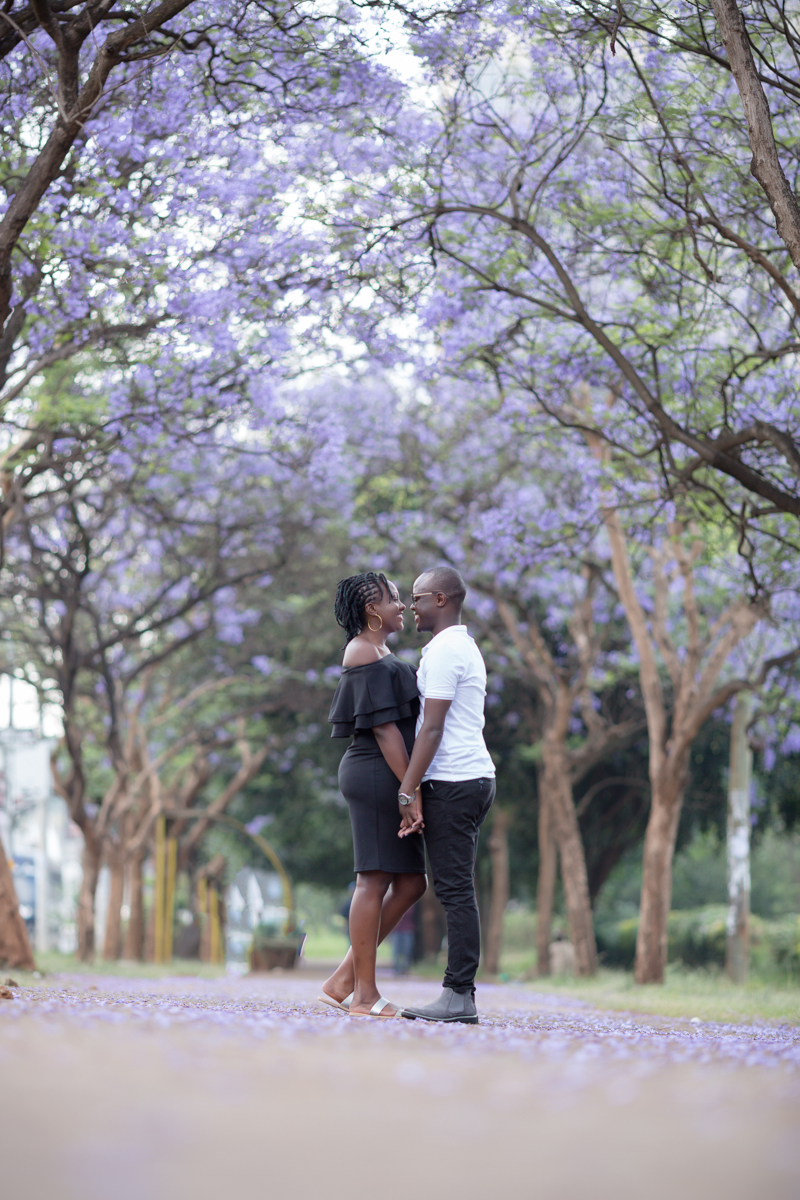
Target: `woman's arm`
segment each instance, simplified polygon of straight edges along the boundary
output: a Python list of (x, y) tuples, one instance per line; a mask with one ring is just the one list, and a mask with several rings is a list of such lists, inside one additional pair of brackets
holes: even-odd
[(433, 760), (441, 742), (446, 716), (453, 701), (441, 699), (428, 699), (425, 704), (423, 723), (415, 740), (410, 761), (401, 781), (400, 791), (407, 795), (414, 794), (415, 798), (411, 804), (400, 809), (401, 819), (401, 838), (424, 828), (421, 797), (417, 790), (425, 773)]
[(408, 766), (408, 756), (403, 738), (395, 722), (389, 722), (382, 725), (373, 727), (373, 733), (385, 760), (400, 782), (403, 778)]

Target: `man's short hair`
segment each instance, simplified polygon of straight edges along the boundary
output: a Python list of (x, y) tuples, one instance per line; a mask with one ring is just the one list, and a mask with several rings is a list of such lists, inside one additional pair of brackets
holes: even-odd
[(459, 572), (453, 568), (445, 566), (439, 566), (424, 571), (423, 575), (430, 583), (430, 589), (435, 592), (441, 592), (448, 596), (459, 609), (463, 604), (466, 597), (466, 585), (463, 578)]

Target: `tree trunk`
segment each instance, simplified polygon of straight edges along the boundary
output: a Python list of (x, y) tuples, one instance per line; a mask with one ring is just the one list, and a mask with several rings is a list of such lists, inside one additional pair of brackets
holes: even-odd
[(143, 892), (143, 871), (144, 855), (140, 853), (132, 857), (128, 864), (129, 898), (130, 914), (125, 939), (124, 955), (126, 959), (144, 961), (145, 936)]
[(546, 734), (542, 744), (547, 795), (553, 809), (555, 834), (558, 846), (571, 941), (575, 952), (575, 967), (577, 975), (591, 975), (597, 970), (597, 954), (585, 856), (574, 802), (566, 747), (560, 738), (550, 738)]
[(489, 919), (487, 925), (484, 969), (488, 974), (496, 975), (499, 970), (502, 946), (504, 914), (509, 900), (508, 812), (502, 808), (495, 808), (488, 846), (491, 863), (491, 898)]
[(95, 898), (101, 864), (101, 850), (95, 839), (88, 837), (84, 830), (84, 849), (82, 858), (83, 876), (78, 903), (78, 959), (83, 962), (92, 962), (95, 951)]
[(727, 828), (728, 904), (726, 958), (726, 970), (733, 982), (746, 983), (749, 971), (750, 945), (750, 787), (752, 764), (752, 753), (748, 741), (747, 732), (751, 703), (750, 694), (740, 693), (737, 698), (731, 733)]
[(552, 919), (557, 872), (557, 847), (553, 827), (552, 804), (548, 796), (544, 768), (539, 771), (539, 802), (538, 827), (539, 871), (537, 887), (537, 972), (539, 976), (547, 976), (551, 974), (550, 952), (549, 948), (552, 938)]
[(1, 839), (0, 841), (0, 962), (11, 968), (29, 970), (35, 969), (35, 963), (26, 925), (20, 913), (10, 865)]
[[(638, 650), (640, 680), (648, 723), (651, 794), (651, 809), (645, 837), (640, 915), (634, 974), (638, 983), (663, 983), (667, 957), (668, 921), (671, 901), (672, 865), (676, 835), (688, 775), (691, 746), (704, 721), (742, 685), (736, 680), (717, 688), (716, 683), (727, 658), (766, 613), (760, 602), (733, 600), (714, 623), (722, 632), (712, 651), (705, 657), (701, 617), (695, 592), (694, 566), (703, 544), (697, 541), (690, 553), (682, 546), (679, 535), (684, 526), (673, 527), (665, 554), (676, 558), (683, 578), (683, 610), (687, 632), (684, 661), (680, 659), (670, 635), (667, 609), (661, 602), (668, 585), (663, 568), (668, 558), (653, 554), (656, 601), (650, 623), (636, 594), (625, 539), (615, 509), (606, 509), (604, 514), (618, 590)], [(655, 653), (657, 643), (664, 658), (673, 684), (672, 730), (668, 732), (667, 710)]]
[(776, 220), (777, 231), (787, 248), (796, 267), (800, 270), (800, 209), (789, 182), (784, 174), (777, 151), (769, 106), (758, 72), (743, 16), (735, 0), (711, 0), (730, 65), (743, 105), (752, 153), (751, 172), (763, 188)]
[(123, 900), (125, 871), (124, 852), (120, 846), (110, 855), (108, 860), (110, 871), (110, 885), (103, 954), (105, 960), (114, 961), (120, 958), (122, 947), (121, 909)]
[(637, 984), (663, 983), (667, 957), (668, 920), (671, 904), (672, 864), (686, 778), (684, 768), (677, 779), (674, 771), (654, 782), (652, 788), (651, 810), (645, 835), (639, 928), (636, 947), (635, 976)]

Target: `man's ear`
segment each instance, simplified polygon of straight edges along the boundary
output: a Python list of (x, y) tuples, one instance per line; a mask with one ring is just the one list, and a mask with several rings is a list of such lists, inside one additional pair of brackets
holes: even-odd
[(443, 593), (439, 592), (436, 596), (436, 603), (438, 607), (442, 607), (446, 605), (448, 597)]

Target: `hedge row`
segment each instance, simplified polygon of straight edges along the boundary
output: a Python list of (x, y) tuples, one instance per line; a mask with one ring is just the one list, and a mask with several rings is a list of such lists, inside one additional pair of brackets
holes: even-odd
[[(691, 967), (724, 966), (726, 953), (726, 922), (727, 910), (725, 906), (708, 906), (700, 909), (675, 911), (670, 914), (668, 925), (668, 961)], [(774, 920), (751, 917), (751, 960), (753, 968), (762, 970), (779, 969), (800, 972), (800, 916), (789, 916)], [(605, 965), (629, 969), (633, 966), (638, 928), (638, 916), (614, 923), (599, 925), (596, 931), (598, 950)]]

